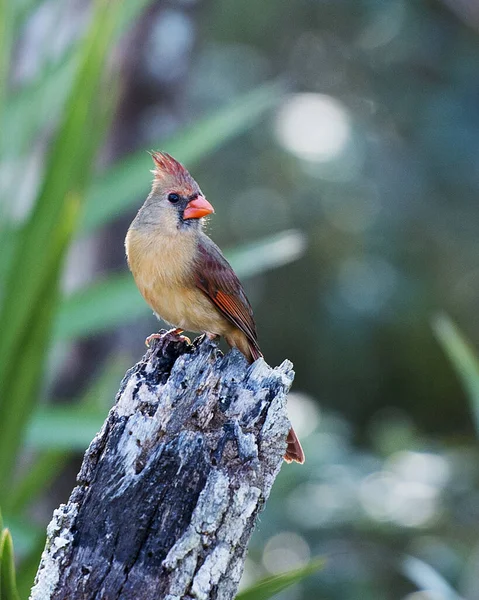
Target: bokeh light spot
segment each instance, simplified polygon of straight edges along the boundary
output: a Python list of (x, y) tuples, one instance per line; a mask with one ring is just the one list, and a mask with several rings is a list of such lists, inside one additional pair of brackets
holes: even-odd
[(281, 145), (289, 151), (302, 159), (314, 162), (328, 162), (340, 156), (345, 149), (351, 137), (351, 120), (346, 108), (340, 101), (328, 95), (312, 93), (304, 93), (291, 96), (282, 107), (277, 115), (276, 126), (276, 134)]
[(263, 555), (263, 563), (266, 569), (272, 573), (280, 573), (287, 570), (301, 567), (306, 565), (310, 558), (310, 551), (309, 546), (303, 537), (293, 532), (283, 532), (272, 537), (266, 544)]

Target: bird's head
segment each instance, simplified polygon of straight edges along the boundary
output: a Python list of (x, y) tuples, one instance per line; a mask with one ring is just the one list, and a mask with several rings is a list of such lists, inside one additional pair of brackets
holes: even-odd
[(181, 231), (193, 231), (201, 229), (203, 217), (214, 212), (212, 205), (207, 201), (197, 183), (185, 168), (169, 154), (161, 152), (153, 152), (152, 156), (155, 167), (153, 171), (154, 179), (151, 192), (137, 217), (142, 225), (148, 225), (155, 228), (160, 228), (164, 234), (175, 234)]

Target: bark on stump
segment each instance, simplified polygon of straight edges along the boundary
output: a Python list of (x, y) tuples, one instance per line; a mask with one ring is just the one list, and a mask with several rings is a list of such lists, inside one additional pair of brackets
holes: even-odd
[(242, 573), (247, 546), (258, 514), (267, 498), (281, 466), (289, 424), (286, 412), (286, 398), (294, 376), (291, 363), (287, 361), (273, 370), (261, 359), (249, 366), (241, 354), (234, 349), (225, 356), (205, 337), (191, 345), (165, 334), (124, 377), (115, 404), (101, 430), (88, 448), (69, 502), (56, 510), (47, 531), (47, 541), (30, 600), (126, 600), (233, 599)]

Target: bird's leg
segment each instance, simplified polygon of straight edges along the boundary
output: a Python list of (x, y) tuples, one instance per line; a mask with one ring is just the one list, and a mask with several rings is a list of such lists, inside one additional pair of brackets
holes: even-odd
[(190, 339), (186, 336), (182, 335), (183, 329), (179, 328), (174, 328), (164, 333), (156, 333), (152, 334), (146, 338), (145, 343), (148, 348), (152, 340), (157, 339), (161, 339), (165, 335), (169, 335), (177, 337), (180, 341), (184, 341), (191, 345)]

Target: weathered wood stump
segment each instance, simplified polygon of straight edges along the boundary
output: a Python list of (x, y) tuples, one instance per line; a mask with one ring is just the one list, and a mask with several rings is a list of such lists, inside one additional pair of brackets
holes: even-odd
[(56, 510), (47, 531), (47, 541), (30, 600), (120, 600), (233, 599), (243, 570), (247, 546), (258, 513), (268, 497), (275, 478), (281, 466), (289, 424), (286, 412), (286, 397), (294, 375), (290, 361), (272, 370), (261, 358), (250, 366), (239, 352), (234, 350), (223, 356), (214, 344), (206, 338), (199, 338), (192, 346), (168, 334), (155, 341), (141, 361), (127, 372), (121, 384), (116, 400), (101, 430), (90, 444), (69, 501)]

